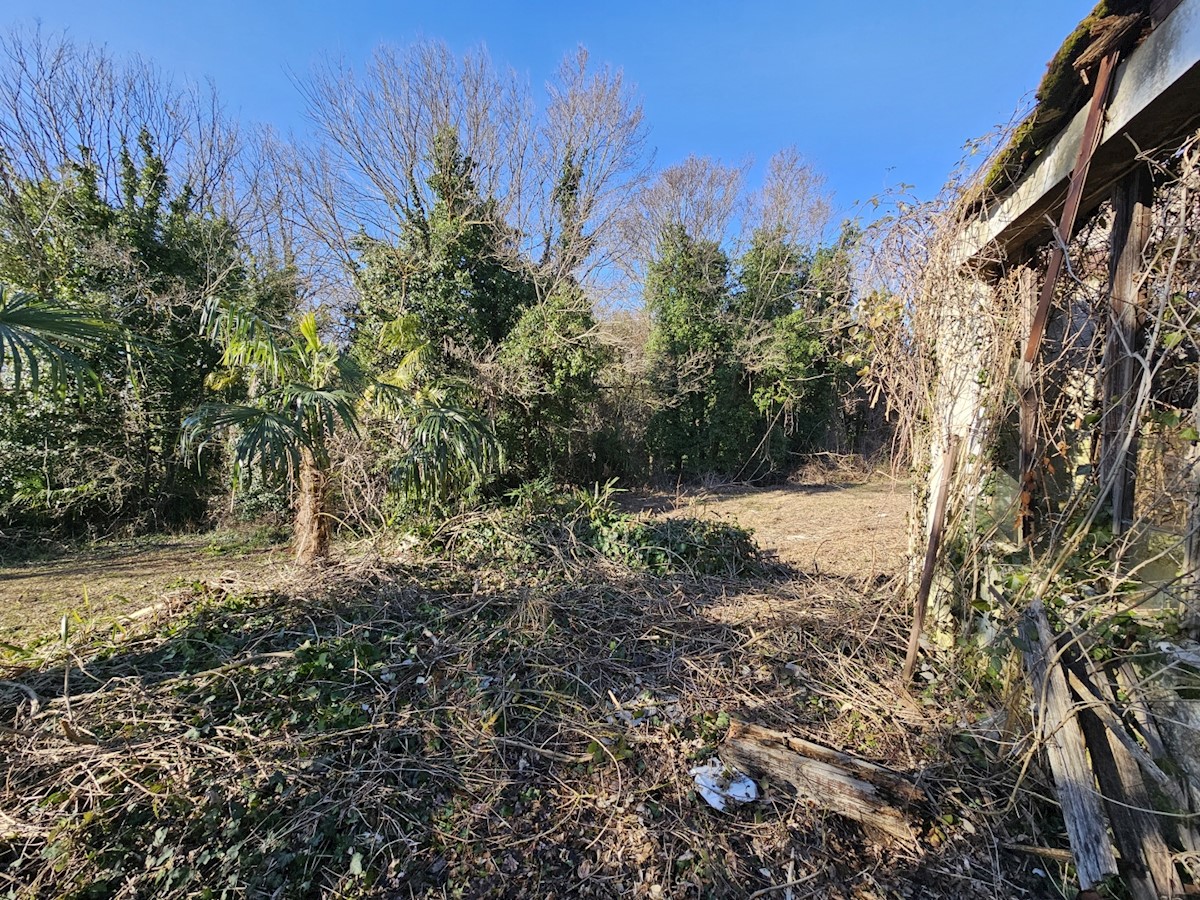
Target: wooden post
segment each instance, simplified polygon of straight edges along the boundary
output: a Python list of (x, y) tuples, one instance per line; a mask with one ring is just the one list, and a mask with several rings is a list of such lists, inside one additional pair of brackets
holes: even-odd
[[(1019, 547), (1032, 538), (1034, 531), (1033, 503), (1035, 491), (1037, 412), (1037, 396), (1033, 379), (1033, 364), (1025, 360), (1025, 345), (1016, 363), (1016, 381), (1019, 403), (1019, 506), (1017, 514), (1016, 537)], [(1038, 297), (1033, 271), (1028, 267), (1023, 267), (1018, 274), (1018, 295), (1024, 340), (1028, 342), (1028, 336)]]
[(943, 531), (949, 490), (957, 459), (961, 438), (957, 435), (952, 435), (942, 459), (942, 467), (936, 493), (934, 509), (921, 578), (915, 602), (914, 616), (902, 676), (904, 683), (911, 681), (918, 654), (920, 638), (923, 629)]
[(1074, 711), (1075, 704), (1070, 694), (1042, 602), (1036, 598), (1020, 623), (1024, 658), (1033, 700), (1033, 714), (1038, 736), (1045, 746), (1075, 863), (1081, 890), (1091, 889), (1119, 871), (1108, 835), (1108, 825), (1095, 784), (1095, 777), (1090, 766), (1082, 732)]
[(1124, 533), (1132, 522), (1136, 477), (1139, 423), (1134, 420), (1135, 394), (1139, 368), (1135, 357), (1141, 351), (1140, 326), (1142, 299), (1140, 288), (1143, 252), (1150, 235), (1153, 188), (1149, 172), (1140, 166), (1120, 181), (1113, 193), (1114, 218), (1110, 241), (1109, 288), (1109, 321), (1103, 360), (1103, 385), (1099, 482), (1103, 490), (1107, 489), (1114, 535)]

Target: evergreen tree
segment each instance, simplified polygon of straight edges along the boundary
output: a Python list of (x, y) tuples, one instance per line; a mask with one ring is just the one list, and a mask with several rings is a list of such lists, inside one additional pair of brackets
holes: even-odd
[[(220, 351), (199, 332), (203, 300), (214, 291), (237, 297), (273, 291), (256, 284), (247, 271), (234, 229), (225, 221), (197, 209), (187, 184), (172, 192), (166, 166), (148, 131), (141, 131), (136, 151), (120, 150), (116, 202), (103, 199), (97, 167), (86, 149), (61, 177), (36, 183), (9, 181), (13, 189), (0, 203), (0, 279), (29, 289), (40, 302), (60, 304), (76, 314), (112, 322), (114, 338), (81, 354), (97, 376), (95, 385), (82, 385), (68, 396), (28, 398), (6, 392), (0, 412), (0, 447), (9, 463), (0, 479), (0, 508), (9, 519), (105, 519), (167, 524), (196, 519), (204, 514), (207, 483), (185, 465), (178, 448), (181, 418), (205, 398), (205, 378), (219, 363)], [(43, 225), (34, 231), (21, 225), (34, 217)]]
[(652, 416), (646, 442), (659, 467), (679, 476), (697, 476), (711, 473), (736, 474), (752, 451), (758, 416), (749, 395), (745, 372), (735, 354), (735, 336), (728, 310), (731, 302), (730, 263), (724, 251), (714, 242), (692, 239), (682, 227), (672, 226), (661, 235), (656, 259), (650, 264), (645, 285), (645, 301), (653, 321), (647, 349), (652, 358), (660, 409)]
[(461, 149), (456, 131), (447, 125), (438, 131), (432, 150), (430, 184), (435, 200), (427, 214), (419, 209), (411, 215), (397, 245), (365, 237), (360, 240), (359, 303), (353, 319), (355, 345), (361, 357), (374, 360), (381, 328), (402, 315), (413, 315), (431, 346), (431, 366), (436, 371), (462, 371), (447, 351), (454, 346), (479, 353), (499, 344), (515, 325), (522, 311), (537, 299), (533, 279), (516, 260), (515, 237), (501, 220), (494, 200), (480, 198), (472, 174), (474, 163)]

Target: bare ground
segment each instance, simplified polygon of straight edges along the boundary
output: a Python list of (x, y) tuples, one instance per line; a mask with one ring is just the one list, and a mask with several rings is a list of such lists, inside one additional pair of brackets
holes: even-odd
[[(825, 897), (852, 900), (1037, 897), (1045, 861), (1002, 850), (1008, 835), (998, 815), (1012, 787), (1003, 779), (980, 777), (951, 749), (973, 710), (941, 675), (912, 700), (896, 684), (909, 612), (891, 576), (901, 567), (909, 493), (904, 485), (878, 484), (713, 491), (688, 496), (628, 498), (636, 508), (737, 520), (801, 572), (785, 578), (713, 579), (651, 577), (607, 564), (494, 569), (355, 551), (312, 579), (282, 577), (284, 551), (214, 556), (204, 539), (121, 548), (0, 571), (0, 606), (7, 629), (46, 630), (83, 588), (109, 617), (167, 599), (170, 609), (125, 631), (92, 630), (65, 649), (48, 643), (0, 671), (0, 889), (16, 896), (196, 896), (200, 885), (224, 884), (237, 896), (484, 897)], [(911, 812), (920, 847), (897, 846), (766, 783), (761, 801), (721, 814), (697, 797), (690, 768), (717, 755), (732, 716), (852, 751), (895, 768), (927, 793), (928, 803)]]
[[(112, 622), (136, 613), (198, 582), (212, 586), (253, 580), (261, 588), (276, 581), (288, 562), (286, 549), (280, 546), (257, 549), (242, 547), (238, 534), (220, 533), (125, 542), (70, 549), (62, 557), (0, 567), (0, 642), (20, 646), (56, 631), (63, 615), (94, 623)], [(895, 574), (906, 549), (910, 488), (905, 482), (878, 481), (864, 484), (787, 485), (763, 489), (735, 487), (627, 497), (626, 505), (636, 510), (719, 519), (750, 528), (762, 549), (804, 572), (875, 581), (875, 577)]]
[(807, 573), (863, 578), (869, 583), (878, 575), (895, 575), (907, 549), (911, 489), (907, 482), (886, 480), (859, 484), (819, 484), (789, 485), (767, 488), (730, 487), (635, 497), (626, 502), (634, 509), (723, 520), (751, 529), (762, 550)]

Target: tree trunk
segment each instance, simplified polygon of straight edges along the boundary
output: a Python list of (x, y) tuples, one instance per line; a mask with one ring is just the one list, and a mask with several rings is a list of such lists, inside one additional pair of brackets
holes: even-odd
[(297, 563), (308, 566), (317, 564), (329, 555), (330, 525), (325, 509), (327, 474), (320, 468), (314, 455), (307, 447), (302, 452), (299, 480), (299, 488), (296, 506), (293, 532), (294, 552)]

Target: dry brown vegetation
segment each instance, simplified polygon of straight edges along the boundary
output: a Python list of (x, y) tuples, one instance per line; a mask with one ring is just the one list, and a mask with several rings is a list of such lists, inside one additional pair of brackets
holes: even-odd
[[(198, 584), (189, 596), (125, 629), (74, 635), (21, 660), (8, 656), (1, 691), (5, 735), (0, 831), (3, 888), (22, 896), (180, 896), (224, 891), (231, 896), (643, 896), (917, 897), (1010, 896), (1032, 883), (1030, 858), (1007, 851), (998, 812), (1009, 797), (1002, 778), (985, 782), (968, 771), (983, 752), (964, 732), (973, 708), (948, 672), (930, 668), (924, 692), (910, 699), (895, 684), (908, 619), (895, 576), (900, 556), (880, 555), (877, 577), (789, 572), (738, 579), (650, 576), (602, 561), (544, 560), (536, 565), (473, 566), (360, 549), (320, 576), (281, 581), (271, 592)], [(718, 752), (733, 715), (879, 760), (912, 778), (929, 799), (915, 814), (923, 849), (916, 852), (793, 799), (789, 788), (764, 784), (764, 799), (729, 813), (712, 811), (697, 797), (688, 769)], [(899, 507), (897, 487), (869, 485), (821, 492), (799, 488), (723, 497), (713, 505), (781, 504), (785, 496), (814, 527), (843, 528), (865, 507)], [(889, 546), (904, 526), (866, 515), (861, 539)]]

